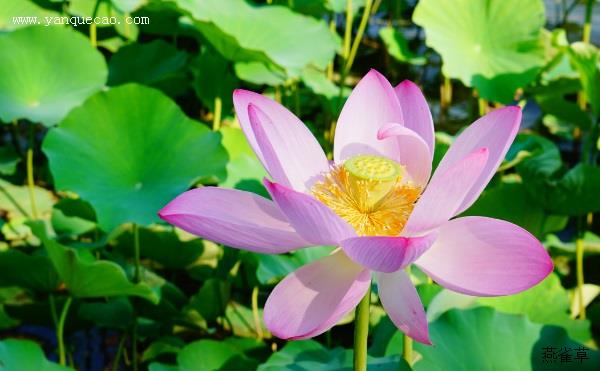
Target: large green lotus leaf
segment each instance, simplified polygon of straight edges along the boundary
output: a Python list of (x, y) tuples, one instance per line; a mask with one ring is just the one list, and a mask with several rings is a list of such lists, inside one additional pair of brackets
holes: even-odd
[(60, 281), (56, 271), (52, 264), (51, 260), (46, 256), (36, 255), (28, 255), (18, 250), (12, 249), (0, 253), (0, 286), (17, 286), (35, 291), (44, 292), (51, 292), (55, 290), (59, 287)]
[(298, 250), (287, 254), (276, 255), (274, 254), (255, 254), (258, 263), (258, 267), (256, 272), (257, 278), (261, 284), (270, 284), (274, 283), (303, 266), (331, 254), (333, 247), (327, 246), (316, 246)]
[(515, 183), (501, 182), (497, 186), (486, 189), (481, 196), (463, 215), (487, 216), (509, 221), (522, 227), (540, 238), (550, 232), (562, 230), (567, 225), (567, 218), (563, 216), (549, 215), (547, 211), (540, 205), (536, 203), (522, 183)]
[(76, 236), (93, 231), (96, 227), (96, 218), (94, 210), (90, 204), (80, 199), (65, 198), (60, 200), (53, 208), (51, 221), (54, 231), (59, 235), (69, 235)]
[(569, 316), (570, 303), (568, 294), (561, 284), (557, 275), (552, 274), (536, 286), (519, 294), (501, 297), (478, 298), (461, 294), (448, 290), (444, 290), (433, 299), (428, 309), (427, 314), (429, 321), (434, 320), (447, 311), (456, 308), (465, 308), (482, 305), (491, 307), (503, 313), (520, 314), (526, 315), (532, 322), (547, 325), (555, 325), (563, 327), (568, 331), (570, 337), (582, 342), (587, 342), (591, 338), (589, 321), (575, 320)]
[(227, 343), (214, 340), (200, 340), (189, 344), (179, 351), (177, 358), (180, 371), (209, 371), (218, 370), (229, 371), (248, 369), (255, 369), (258, 365), (257, 361), (247, 357), (237, 348)]
[(509, 156), (516, 151), (523, 151), (526, 155), (516, 167), (530, 196), (548, 212), (554, 214), (575, 216), (600, 211), (600, 198), (596, 197), (596, 191), (600, 185), (600, 169), (586, 164), (579, 164), (568, 170), (563, 165), (558, 147), (552, 142), (542, 137), (534, 135), (520, 135), (509, 151)]
[(125, 13), (131, 13), (148, 3), (149, 0), (110, 0), (114, 6), (122, 12)]
[(58, 122), (74, 107), (82, 103), (88, 96), (101, 89), (106, 80), (107, 71), (103, 56), (91, 46), (89, 41), (86, 37), (70, 28), (57, 26), (53, 27), (35, 26), (17, 30), (5, 35), (0, 35), (0, 108), (0, 119), (6, 123), (16, 119), (24, 119), (50, 126)]
[(194, 76), (193, 85), (196, 94), (200, 99), (204, 105), (214, 112), (215, 108), (215, 98), (220, 98), (222, 103), (222, 112), (227, 113), (231, 112), (232, 106), (232, 96), (233, 90), (240, 85), (232, 70), (231, 64), (216, 52), (208, 48), (204, 48), (191, 65), (192, 72)]
[(532, 365), (534, 371), (542, 371), (553, 370), (570, 371), (574, 370), (581, 371), (594, 371), (600, 369), (600, 351), (592, 349), (577, 342), (570, 339), (564, 329), (554, 326), (546, 326), (541, 330), (541, 335), (538, 341), (534, 346), (531, 356)]
[[(28, 188), (25, 186), (18, 186), (10, 183), (0, 178), (0, 211), (6, 213), (8, 219), (21, 218), (29, 217), (32, 211)], [(50, 215), (54, 201), (54, 197), (51, 192), (43, 188), (35, 186), (34, 189), (34, 195), (38, 212), (40, 216), (44, 218)]]
[(187, 309), (197, 311), (206, 321), (214, 321), (225, 313), (226, 306), (230, 299), (231, 293), (231, 287), (230, 283), (225, 281), (214, 278), (212, 278), (205, 281), (198, 293), (191, 298)]
[(177, 105), (160, 92), (140, 85), (128, 84), (94, 95), (81, 106), (71, 112), (59, 126), (50, 130), (44, 141), (42, 148), (48, 157), (57, 188), (76, 192), (84, 199), (90, 202), (96, 211), (100, 227), (108, 232), (122, 223), (132, 222), (144, 225), (158, 221), (156, 212), (177, 195), (202, 178), (215, 178), (223, 175), (227, 156), (220, 144), (220, 135), (209, 131), (205, 126), (185, 116)]
[(12, 175), (16, 172), (17, 165), (21, 158), (18, 154), (13, 147), (7, 146), (4, 147), (0, 147), (0, 175)]
[(389, 54), (395, 59), (401, 62), (409, 63), (415, 65), (422, 65), (426, 63), (426, 59), (424, 57), (420, 57), (413, 53), (409, 48), (408, 43), (402, 32), (390, 26), (379, 29), (379, 35), (384, 43)]
[(79, 306), (77, 315), (81, 318), (92, 322), (99, 326), (113, 328), (126, 329), (130, 327), (134, 320), (134, 312), (133, 307), (129, 300), (125, 297), (116, 297), (106, 301), (84, 302)]
[[(414, 343), (414, 347), (423, 357), (412, 366), (415, 371), (470, 370), (484, 371), (489, 370), (531, 370), (530, 362), (532, 349), (540, 335), (541, 325), (532, 323), (525, 317), (497, 312), (490, 308), (483, 307), (467, 310), (450, 310), (430, 325), (430, 335), (433, 347), (419, 343)], [(398, 331), (391, 340), (387, 348), (386, 354), (396, 354), (401, 352), (402, 333)]]
[(234, 66), (236, 76), (242, 80), (259, 85), (263, 84), (273, 86), (282, 85), (287, 78), (285, 71), (282, 71), (272, 64), (267, 64), (259, 62), (237, 62)]
[(10, 371), (25, 370), (46, 371), (69, 371), (74, 369), (51, 362), (46, 359), (43, 351), (38, 344), (30, 340), (25, 340), (7, 339), (0, 342), (0, 366), (3, 370)]
[(571, 61), (577, 70), (579, 71), (584, 93), (585, 93), (588, 101), (596, 115), (600, 115), (600, 50), (593, 45), (580, 42), (578, 42), (571, 45), (569, 49), (569, 54), (571, 58)]
[(541, 30), (545, 23), (544, 6), (542, 0), (423, 0), (418, 3), (413, 16), (413, 21), (426, 30), (427, 44), (441, 54), (443, 61), (443, 70), (447, 76), (460, 79), (465, 85), (475, 87), (482, 98), (505, 103), (512, 101), (516, 88), (525, 86), (533, 80), (544, 63), (544, 50)]
[(156, 304), (159, 300), (157, 294), (145, 283), (135, 284), (129, 281), (123, 269), (116, 263), (109, 261), (89, 261), (80, 257), (76, 249), (66, 247), (53, 240), (45, 238), (44, 245), (53, 264), (61, 279), (72, 296), (84, 298), (95, 298), (111, 296), (138, 296), (151, 301)]
[(119, 49), (117, 53), (113, 55), (109, 63), (109, 72), (108, 85), (114, 86), (130, 82), (136, 82), (158, 88), (171, 95), (177, 95), (187, 88), (187, 77), (184, 72), (188, 57), (187, 53), (179, 50), (172, 45), (162, 40), (156, 40), (149, 43), (133, 43)]
[[(230, 300), (225, 310), (223, 321), (221, 321), (223, 328), (229, 331), (234, 335), (241, 338), (258, 338), (258, 333), (253, 310), (233, 300)], [(261, 330), (263, 339), (271, 339), (272, 335), (266, 327), (264, 320), (263, 309), (259, 307), (258, 311), (259, 317), (258, 316), (259, 323), (258, 324)]]
[(283, 6), (269, 6), (255, 7), (242, 0), (223, 1), (219, 0), (177, 0), (178, 6), (189, 13), (195, 21), (195, 25), (207, 40), (226, 58), (235, 61), (252, 61), (271, 62), (292, 71), (298, 71), (310, 63), (323, 68), (332, 60), (339, 45), (339, 38), (329, 30), (325, 22), (294, 12)]
[(220, 185), (224, 187), (250, 191), (268, 197), (266, 190), (262, 184), (262, 180), (267, 176), (267, 173), (249, 145), (242, 130), (238, 128), (227, 127), (223, 127), (220, 131), (223, 137), (223, 145), (227, 151), (229, 158), (226, 169), (228, 174), (225, 179)]
[[(38, 6), (34, 1), (28, 0), (0, 0), (0, 31), (8, 31), (29, 26), (32, 25), (26, 17), (38, 17), (37, 21), (44, 25), (44, 17), (51, 17), (58, 16), (58, 13)], [(15, 20), (13, 17), (21, 17)]]
[[(318, 370), (328, 370), (349, 371), (353, 369), (353, 350), (341, 348), (328, 349), (319, 343), (313, 340), (304, 340), (302, 341), (295, 341), (287, 343), (281, 350), (273, 354), (264, 364), (260, 365), (257, 371), (272, 371), (287, 370), (291, 371)], [(399, 371), (408, 371), (410, 368), (405, 361), (396, 356), (383, 357), (379, 358), (368, 356), (368, 369), (384, 371), (390, 370)]]
[[(171, 227), (168, 230), (155, 228), (152, 229), (140, 228), (139, 232), (140, 254), (142, 258), (148, 258), (158, 263), (163, 267), (170, 269), (183, 269), (196, 261), (202, 254), (204, 250), (204, 245), (202, 239), (194, 239), (186, 241), (181, 241)], [(133, 233), (129, 232), (121, 234), (117, 239), (115, 248), (127, 256), (133, 257), (134, 253), (134, 242)]]
[(591, 338), (589, 321), (572, 319), (568, 313), (570, 306), (569, 297), (566, 291), (561, 285), (559, 278), (556, 274), (551, 274), (544, 281), (532, 288), (521, 293), (515, 295), (500, 297), (477, 298), (477, 303), (492, 307), (501, 312), (527, 315), (532, 322), (548, 325), (557, 325), (565, 328), (571, 338), (584, 342), (588, 341)]

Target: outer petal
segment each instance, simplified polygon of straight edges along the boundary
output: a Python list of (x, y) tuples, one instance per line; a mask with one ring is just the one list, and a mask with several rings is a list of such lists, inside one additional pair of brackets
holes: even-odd
[(293, 190), (265, 179), (264, 184), (283, 214), (285, 215), (299, 235), (311, 243), (317, 245), (337, 245), (344, 239), (355, 236), (354, 229), (345, 221), (338, 216), (329, 208), (311, 196)]
[(361, 237), (350, 238), (342, 241), (341, 247), (349, 257), (357, 263), (376, 271), (385, 272), (393, 272), (405, 267), (414, 261), (424, 253), (431, 245), (435, 240), (437, 234), (434, 233), (423, 237), (408, 238), (402, 237), (387, 237), (383, 236)]
[(229, 189), (210, 187), (205, 187), (191, 190), (179, 195), (159, 212), (159, 216), (166, 221), (189, 232), (207, 239), (233, 247), (264, 253), (282, 253), (311, 245), (299, 236), (273, 202), (252, 193)]
[(488, 161), (476, 182), (472, 186), (456, 212), (458, 214), (467, 209), (478, 197), (492, 177), (506, 154), (517, 133), (521, 119), (521, 109), (516, 106), (509, 106), (494, 111), (480, 118), (463, 131), (456, 139), (440, 163), (437, 171), (443, 171), (453, 166), (470, 153), (479, 148), (486, 147), (489, 151)]
[(424, 140), (428, 147), (432, 158), (435, 147), (434, 126), (432, 116), (426, 100), (418, 86), (409, 80), (405, 80), (399, 84), (394, 89), (397, 95), (403, 114), (405, 127), (414, 131)]
[(405, 237), (424, 233), (437, 227), (448, 220), (453, 216), (471, 187), (479, 178), (488, 158), (488, 149), (482, 148), (469, 155), (449, 168), (437, 169), (425, 191), (417, 202), (402, 233)]
[(520, 227), (505, 221), (483, 217), (464, 217), (452, 220), (440, 227), (438, 238), (431, 248), (416, 261), (417, 265), (437, 282), (446, 288), (465, 294), (480, 296), (494, 296), (515, 294), (531, 287), (543, 280), (553, 269), (552, 260), (539, 241), (528, 232)]
[(392, 159), (405, 166), (407, 171), (412, 179), (416, 184), (424, 186), (427, 182), (431, 173), (432, 165), (432, 155), (425, 141), (415, 132), (402, 125), (395, 123), (389, 123), (381, 127), (377, 134), (378, 139), (383, 140), (395, 141), (397, 146), (396, 153), (397, 157)]
[[(259, 94), (244, 90), (234, 90), (233, 98), (236, 111), (241, 126), (249, 143), (265, 167), (277, 182), (288, 185), (299, 191), (304, 191), (316, 175), (329, 170), (329, 163), (323, 151), (318, 142), (307, 127), (295, 116), (285, 108), (276, 102)], [(259, 125), (264, 129), (259, 142), (259, 136), (254, 130), (250, 118), (249, 109), (250, 105), (254, 106), (254, 128)], [(269, 157), (262, 150), (267, 146), (272, 150)], [(272, 168), (274, 162), (279, 162), (281, 169), (276, 170)]]
[(427, 320), (424, 309), (417, 292), (409, 277), (402, 269), (393, 273), (378, 273), (377, 278), (381, 303), (395, 325), (403, 332), (415, 340), (427, 344), (431, 344), (429, 337)]
[(331, 255), (302, 267), (288, 276), (276, 286), (265, 304), (264, 317), (268, 329), (276, 336), (283, 339), (302, 339), (316, 336), (324, 332), (333, 326), (344, 316), (354, 308), (365, 294), (370, 284), (371, 272), (349, 260), (341, 250)]
[(392, 141), (381, 141), (377, 139), (377, 133), (380, 127), (389, 122), (403, 123), (402, 112), (398, 99), (392, 87), (385, 77), (376, 71), (372, 69), (357, 85), (346, 102), (339, 117), (335, 133), (334, 148), (334, 159), (337, 164), (353, 156), (361, 154), (373, 154), (392, 158), (396, 158), (396, 144)]

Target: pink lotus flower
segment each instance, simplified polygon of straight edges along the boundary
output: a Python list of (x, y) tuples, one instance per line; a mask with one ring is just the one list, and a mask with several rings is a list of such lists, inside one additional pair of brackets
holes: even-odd
[(432, 118), (425, 99), (417, 86), (408, 80), (394, 88), (380, 73), (372, 70), (356, 86), (341, 112), (335, 135), (333, 164), (329, 162), (317, 141), (301, 121), (281, 105), (259, 94), (237, 89), (233, 96), (236, 112), (248, 141), (272, 178), (264, 183), (273, 201), (248, 192), (212, 187), (194, 189), (180, 195), (159, 212), (161, 218), (189, 232), (225, 245), (261, 253), (283, 253), (312, 245), (332, 245), (341, 247), (329, 256), (302, 267), (288, 276), (276, 286), (266, 302), (264, 316), (267, 327), (276, 336), (285, 339), (302, 339), (316, 336), (328, 330), (355, 307), (368, 290), (374, 272), (383, 306), (398, 329), (418, 341), (430, 344), (426, 316), (416, 290), (403, 268), (413, 263), (443, 287), (462, 293), (480, 296), (494, 296), (514, 294), (536, 285), (553, 270), (552, 261), (538, 240), (524, 229), (505, 221), (484, 217), (454, 217), (467, 209), (477, 198), (492, 177), (517, 133), (521, 117), (520, 108), (511, 106), (496, 110), (476, 121), (457, 137), (430, 180), (434, 147), (434, 132)]

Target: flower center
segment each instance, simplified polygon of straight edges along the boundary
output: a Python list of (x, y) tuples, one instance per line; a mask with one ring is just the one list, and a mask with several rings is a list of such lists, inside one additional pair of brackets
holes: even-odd
[(402, 182), (405, 169), (400, 164), (383, 157), (371, 155), (358, 155), (345, 161), (343, 165), (334, 167), (330, 172), (325, 175), (323, 180), (315, 184), (311, 190), (314, 196), (329, 207), (338, 215), (352, 225), (359, 235), (371, 235), (394, 236), (399, 235), (407, 221), (420, 194), (421, 189), (409, 182)]

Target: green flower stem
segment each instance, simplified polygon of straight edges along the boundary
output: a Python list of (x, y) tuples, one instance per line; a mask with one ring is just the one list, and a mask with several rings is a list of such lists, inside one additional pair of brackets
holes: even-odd
[[(93, 47), (97, 47), (97, 28), (96, 24), (92, 22), (90, 25), (90, 41)], [(95, 6), (94, 6), (92, 15), (92, 19), (94, 19), (97, 15), (99, 8), (100, 4), (103, 0), (96, 0)]]
[(580, 311), (579, 312), (579, 319), (586, 319), (586, 315), (584, 299), (583, 291), (584, 281), (583, 261), (584, 251), (583, 237), (579, 236), (576, 240), (576, 267), (577, 289), (577, 293)]
[(133, 226), (134, 251), (134, 262), (135, 266), (134, 275), (134, 282), (138, 284), (141, 280), (140, 254), (139, 229), (138, 225), (134, 223)]
[(487, 113), (488, 107), (488, 102), (487, 100), (483, 98), (479, 98), (478, 100), (479, 114), (481, 116), (485, 115)]
[(33, 152), (35, 143), (35, 128), (31, 122), (29, 125), (29, 143), (26, 155), (26, 164), (27, 182), (30, 201), (31, 207), (32, 217), (34, 220), (38, 219), (38, 212), (35, 197), (33, 160)]
[[(413, 342), (412, 338), (411, 338), (404, 333), (403, 334), (403, 344), (402, 357), (408, 364), (412, 366), (413, 354)], [(411, 271), (411, 269), (409, 265), (405, 270), (407, 275), (410, 277)]]
[(362, 39), (362, 37), (366, 28), (368, 21), (371, 12), (372, 0), (366, 0), (365, 6), (361, 20), (358, 27), (356, 36), (352, 44), (350, 52), (346, 61), (345, 68), (349, 72), (351, 68), (357, 53), (358, 48)]
[(259, 340), (262, 340), (264, 335), (262, 331), (258, 306), (258, 299), (259, 287), (255, 286), (252, 291), (252, 299), (251, 297), (252, 305), (253, 318), (258, 341)]
[(352, 24), (353, 17), (352, 6), (352, 0), (346, 0), (346, 16), (345, 29), (343, 41), (343, 46), (342, 55), (345, 61), (347, 61), (350, 53), (351, 38)]
[(112, 371), (118, 371), (119, 367), (120, 360), (123, 354), (125, 341), (127, 337), (126, 333), (125, 332), (122, 336), (118, 346), (117, 352), (114, 361), (113, 359), (113, 364)]
[(410, 365), (412, 365), (413, 355), (413, 342), (412, 338), (411, 338), (405, 334), (403, 334), (403, 343), (402, 358)]
[(443, 76), (443, 82), (441, 86), (441, 97), (440, 102), (441, 108), (442, 110), (446, 110), (450, 107), (452, 100), (452, 87), (451, 80), (447, 76)]
[[(592, 9), (594, 0), (588, 0), (586, 6), (585, 18), (583, 28), (582, 41), (587, 44), (590, 44), (591, 30), (592, 25), (591, 23)], [(587, 106), (587, 101), (585, 93), (582, 91), (578, 91), (577, 101), (580, 108), (585, 111)]]
[(65, 366), (66, 364), (66, 355), (64, 341), (64, 327), (66, 319), (70, 306), (72, 302), (72, 298), (68, 297), (62, 309), (58, 324), (56, 331), (57, 340), (59, 349), (59, 364)]
[(369, 326), (370, 301), (371, 291), (370, 284), (367, 292), (358, 305), (356, 311), (355, 320), (354, 343), (354, 371), (367, 371), (367, 345)]
[(587, 0), (585, 16), (585, 20), (584, 22), (582, 40), (583, 42), (588, 44), (590, 43), (592, 24), (591, 20), (592, 16), (592, 11), (594, 0)]
[(217, 131), (221, 128), (220, 127), (222, 112), (222, 100), (220, 96), (216, 96), (214, 99), (214, 110), (213, 121), (212, 128), (213, 126), (213, 131)]

